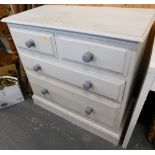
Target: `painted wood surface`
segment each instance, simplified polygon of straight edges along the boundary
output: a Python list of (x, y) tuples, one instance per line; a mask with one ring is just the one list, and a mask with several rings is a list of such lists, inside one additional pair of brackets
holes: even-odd
[[(77, 38), (70, 36), (56, 35), (55, 37), (57, 48), (60, 58), (69, 61), (73, 61), (79, 63), (81, 63), (85, 65), (89, 65), (92, 67), (97, 67), (105, 69), (114, 71), (122, 74), (127, 75), (129, 64), (130, 56), (130, 52), (125, 49), (107, 45), (102, 43), (95, 43), (92, 39), (89, 41), (82, 40), (82, 38)], [(88, 62), (86, 62), (83, 60), (83, 56), (87, 54), (88, 52), (92, 54), (92, 61)]]
[(68, 66), (64, 64), (52, 61), (39, 57), (34, 57), (29, 55), (25, 55), (22, 51), (22, 53), (20, 53), (21, 59), (25, 68), (32, 70), (33, 70), (34, 66), (38, 64), (42, 68), (38, 72), (45, 75), (50, 76), (69, 83), (83, 89), (83, 84), (88, 80), (92, 82), (92, 87), (88, 90), (86, 91), (91, 92), (93, 92), (111, 98), (120, 102), (121, 102), (123, 94), (125, 83), (125, 81), (121, 80), (111, 77), (104, 75), (99, 75), (97, 76), (92, 74), (87, 71), (87, 72), (81, 68), (81, 69), (76, 68), (71, 66)]
[[(54, 34), (52, 33), (43, 32), (39, 31), (35, 31), (23, 29), (19, 29), (13, 28), (11, 29), (11, 33), (14, 39), (15, 44), (16, 42), (17, 47), (21, 48), (25, 48), (29, 50), (35, 51), (41, 53), (49, 55), (56, 55), (56, 52), (54, 46)], [(26, 46), (26, 42), (27, 42), (29, 41), (33, 42), (34, 45), (32, 47), (28, 47)]]
[(70, 6), (57, 6), (45, 5), (40, 7), (15, 15), (3, 19), (4, 22), (36, 26), (52, 28), (65, 30), (91, 34), (122, 39), (136, 41), (141, 41), (143, 42), (145, 38), (148, 33), (154, 19), (155, 15), (155, 10), (151, 9), (137, 9), (113, 8), (90, 7)]
[[(119, 111), (120, 105), (117, 104), (113, 102), (107, 101), (101, 98), (99, 98), (89, 94), (88, 93), (76, 88), (77, 87), (72, 87), (64, 83), (54, 79), (50, 78), (48, 78), (40, 74), (39, 75), (31, 71), (27, 70), (26, 71), (29, 79), (34, 93), (37, 95), (47, 99), (47, 100), (55, 102), (64, 106), (72, 110), (78, 114), (82, 114), (86, 119), (95, 120), (98, 122), (102, 123), (112, 128), (113, 128), (115, 120)], [(92, 109), (91, 113), (86, 113), (87, 108)], [(45, 91), (46, 89), (46, 93), (44, 93)]]
[[(56, 33), (64, 32), (67, 35), (71, 35), (72, 32), (76, 37), (80, 36), (82, 41), (82, 36), (89, 37), (89, 39), (96, 38), (101, 38), (108, 39), (111, 44), (115, 42), (120, 45), (114, 48), (111, 46), (113, 50), (123, 47), (132, 43), (131, 41), (138, 41), (137, 43), (131, 44), (137, 47), (133, 50), (129, 50), (125, 49), (125, 51), (119, 58), (121, 65), (124, 65), (126, 54), (124, 53), (130, 54), (131, 58), (129, 65), (128, 74), (126, 78), (121, 75), (108, 74), (106, 69), (104, 74), (99, 74), (97, 68), (101, 66), (106, 66), (108, 61), (113, 60), (110, 55), (103, 64), (96, 66), (96, 70), (93, 71), (88, 69), (94, 67), (84, 67), (84, 64), (78, 66), (73, 63), (66, 63), (60, 59), (59, 50), (58, 51), (58, 57), (44, 57), (45, 54), (38, 53), (24, 48), (19, 47), (17, 43), (19, 54), (24, 65), (25, 69), (34, 69), (33, 67), (38, 64), (42, 67), (40, 71), (36, 72), (36, 76), (39, 77), (40, 73), (52, 79), (47, 81), (48, 82), (55, 79), (62, 82), (50, 82), (52, 88), (56, 90), (55, 92), (46, 84), (46, 80), (33, 80), (32, 84), (35, 88), (34, 90), (36, 95), (33, 97), (36, 104), (37, 104), (80, 126), (116, 144), (117, 144), (120, 138), (125, 120), (122, 118), (126, 117), (126, 108), (129, 103), (130, 94), (132, 91), (132, 86), (136, 72), (135, 67), (138, 68), (138, 63), (144, 49), (139, 47), (140, 46), (144, 47), (146, 38), (152, 24), (154, 15), (154, 10), (132, 9), (123, 9), (88, 7), (77, 7), (49, 6), (48, 10), (46, 6), (42, 6), (43, 14), (37, 8), (26, 13), (24, 12), (19, 15), (10, 17), (9, 19), (15, 22), (15, 18), (21, 18), (16, 23), (21, 25), (12, 24), (9, 26), (18, 28), (21, 26), (24, 28), (38, 30), (42, 32), (49, 31)], [(97, 113), (92, 116), (91, 121), (77, 114), (72, 110), (78, 110), (84, 105), (88, 106), (88, 102), (97, 109)], [(40, 92), (43, 85), (45, 85), (55, 95), (47, 97), (48, 100), (41, 96)], [(82, 88), (83, 82), (90, 79), (93, 83), (93, 87), (87, 91)], [(109, 68), (121, 70), (119, 65), (114, 67), (111, 63)], [(89, 12), (93, 12), (92, 18), (87, 18)], [(107, 124), (106, 128), (96, 122)], [(63, 106), (57, 104), (54, 102), (60, 102), (65, 105)], [(72, 104), (74, 99), (79, 106)], [(96, 17), (104, 18), (106, 20), (100, 20)], [(73, 45), (79, 50), (81, 45), (77, 46)], [(89, 43), (89, 46), (93, 46), (95, 43)], [(119, 112), (116, 110), (118, 105), (120, 108)], [(113, 133), (108, 127), (113, 127)], [(72, 48), (72, 44), (69, 44), (69, 49)], [(67, 106), (67, 102), (69, 102), (71, 106)], [(77, 54), (75, 60), (79, 59)], [(106, 108), (101, 112), (102, 107)], [(81, 44), (86, 44), (83, 40)], [(52, 8), (53, 14), (51, 14), (51, 8)], [(59, 10), (55, 8), (64, 8)], [(80, 98), (83, 101), (79, 103)], [(107, 100), (109, 102), (104, 102), (103, 100)], [(45, 45), (42, 50), (46, 49)], [(76, 10), (72, 10), (73, 8), (77, 8)], [(61, 84), (65, 82), (65, 86)], [(75, 89), (81, 92), (77, 91), (73, 92)], [(92, 95), (96, 98), (91, 98)], [(70, 107), (71, 110), (65, 107)], [(26, 24), (22, 21), (28, 22)], [(70, 89), (72, 85), (72, 92)], [(108, 104), (112, 102), (115, 104)], [(140, 41), (144, 42), (139, 44)], [(124, 70), (123, 66), (120, 67)], [(103, 119), (100, 118), (104, 115)], [(53, 15), (55, 11), (56, 15)], [(102, 32), (104, 28), (105, 32)], [(75, 57), (71, 57), (72, 60)], [(56, 92), (62, 92), (59, 94)], [(71, 97), (73, 94), (74, 98)], [(30, 32), (29, 36), (31, 36)], [(66, 102), (62, 101), (66, 100)]]
[(35, 103), (40, 106), (49, 111), (52, 112), (57, 115), (71, 122), (76, 125), (81, 127), (82, 128), (99, 136), (117, 145), (119, 143), (120, 135), (121, 134), (117, 133), (110, 131), (110, 130), (103, 127), (102, 126), (95, 123), (86, 119), (85, 118), (78, 115), (59, 105), (49, 101), (36, 95), (33, 95), (33, 99), (34, 103)]

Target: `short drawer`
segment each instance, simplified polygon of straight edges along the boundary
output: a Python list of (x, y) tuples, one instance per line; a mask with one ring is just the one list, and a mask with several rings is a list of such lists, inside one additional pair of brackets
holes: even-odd
[(87, 65), (91, 65), (90, 66), (99, 68), (109, 70), (125, 75), (127, 75), (130, 58), (130, 52), (125, 49), (108, 45), (107, 45), (100, 43), (96, 43), (92, 41), (91, 41), (82, 40), (82, 38), (78, 39), (72, 37), (66, 36), (56, 35), (55, 37), (57, 48), (57, 50), (61, 59), (68, 61), (70, 61), (80, 63)]
[(76, 87), (71, 87), (62, 82), (57, 81), (57, 80), (40, 75), (36, 75), (36, 74), (30, 71), (26, 71), (31, 84), (34, 94), (42, 97), (61, 105), (78, 113), (83, 115), (89, 119), (92, 119), (99, 122), (104, 124), (112, 128), (117, 117), (117, 113), (119, 112), (120, 106), (117, 104), (113, 102), (108, 102), (108, 100), (104, 100), (101, 98), (95, 97), (92, 95), (87, 95), (82, 91), (79, 89), (74, 88)]
[(65, 65), (65, 64), (58, 63), (54, 61), (52, 61), (38, 57), (35, 57), (35, 58), (29, 55), (23, 55), (22, 53), (21, 58), (21, 59), (25, 67), (25, 68), (33, 70), (36, 72), (47, 75), (66, 82), (81, 88), (85, 90), (87, 92), (91, 92), (99, 94), (121, 102), (123, 94), (124, 87), (125, 85), (125, 81), (123, 80), (118, 79), (105, 75), (96, 74), (92, 72), (87, 72), (84, 70), (77, 68)]
[(53, 56), (56, 55), (55, 44), (54, 38), (54, 34), (52, 33), (45, 32), (39, 31), (30, 30), (26, 29), (21, 29), (11, 28), (11, 33), (13, 37), (13, 39), (15, 43), (17, 48), (25, 48), (32, 51), (33, 52), (37, 52)]

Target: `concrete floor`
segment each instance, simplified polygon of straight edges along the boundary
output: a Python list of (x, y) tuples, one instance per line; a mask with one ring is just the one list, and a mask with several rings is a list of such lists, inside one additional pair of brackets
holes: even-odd
[[(77, 149), (86, 150), (90, 149), (97, 150), (97, 149), (102, 150), (107, 150), (122, 149), (121, 146), (115, 146), (99, 137), (86, 131), (59, 117), (47, 111), (32, 103), (30, 99), (25, 102), (0, 110), (0, 149), (3, 150), (44, 150), (61, 150), (65, 149), (73, 150)], [(138, 124), (135, 130), (127, 149), (154, 149), (147, 141), (144, 132), (144, 128), (142, 124)]]

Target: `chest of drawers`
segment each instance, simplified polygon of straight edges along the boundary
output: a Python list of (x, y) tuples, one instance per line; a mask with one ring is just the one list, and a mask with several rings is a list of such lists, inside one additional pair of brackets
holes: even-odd
[(139, 64), (141, 60), (150, 29), (154, 20), (155, 11), (150, 9), (131, 9), (88, 7), (66, 6), (49, 6), (47, 5), (34, 9), (3, 19), (3, 21), (8, 23), (9, 28), (15, 43), (20, 57), (23, 64), (34, 93), (33, 98), (33, 102), (46, 109), (83, 128), (117, 145), (120, 139), (131, 103), (133, 89), (133, 84), (139, 68)]

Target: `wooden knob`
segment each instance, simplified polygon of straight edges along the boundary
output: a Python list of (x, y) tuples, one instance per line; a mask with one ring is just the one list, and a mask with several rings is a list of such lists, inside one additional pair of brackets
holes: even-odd
[(42, 88), (41, 93), (44, 95), (48, 94), (48, 90), (47, 89), (43, 89)]
[(33, 68), (33, 70), (37, 72), (37, 71), (41, 70), (41, 66), (38, 64), (36, 64)]
[(35, 46), (35, 42), (31, 39), (29, 41), (28, 39), (25, 43), (26, 47), (29, 48), (34, 47)]
[(83, 58), (82, 56), (83, 61), (87, 63), (92, 61), (93, 59), (93, 54), (90, 52), (86, 52), (83, 56)]
[(93, 112), (94, 112), (93, 108), (89, 107), (87, 107), (85, 111), (85, 113), (89, 115)]
[(91, 81), (87, 80), (83, 83), (83, 87), (85, 90), (89, 90), (93, 85)]

